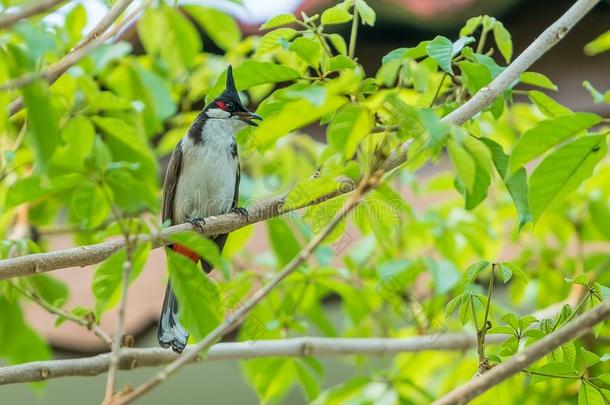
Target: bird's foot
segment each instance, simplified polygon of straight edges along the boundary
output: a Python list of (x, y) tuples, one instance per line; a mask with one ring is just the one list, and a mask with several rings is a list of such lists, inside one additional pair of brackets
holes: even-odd
[(241, 216), (245, 216), (247, 221), (249, 220), (249, 215), (248, 210), (242, 207), (235, 207), (237, 208), (233, 208), (231, 212), (235, 213)]
[(206, 223), (204, 218), (198, 217), (194, 218), (191, 218), (186, 221), (189, 223), (195, 228), (200, 232), (198, 233), (203, 233), (203, 227)]

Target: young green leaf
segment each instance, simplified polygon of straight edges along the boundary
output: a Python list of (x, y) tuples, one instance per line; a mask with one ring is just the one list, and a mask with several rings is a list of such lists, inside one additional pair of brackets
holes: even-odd
[(528, 91), (528, 96), (530, 100), (534, 103), (543, 114), (550, 118), (557, 117), (563, 115), (568, 115), (573, 113), (570, 109), (560, 104), (548, 96), (546, 94), (536, 90)]
[(485, 143), (489, 148), (492, 154), (492, 158), (495, 166), (499, 174), (503, 179), (515, 206), (519, 217), (519, 229), (522, 229), (524, 225), (531, 221), (531, 216), (528, 198), (527, 173), (524, 168), (519, 169), (517, 172), (510, 176), (507, 176), (508, 160), (508, 155), (506, 155), (501, 145), (488, 138), (482, 138), (481, 141)]
[(60, 141), (58, 125), (58, 118), (50, 96), (48, 86), (43, 81), (38, 81), (23, 87), (22, 91), (26, 108), (28, 113), (28, 128), (26, 136), (34, 152), (36, 159), (37, 169), (44, 174), (48, 171), (49, 163), (54, 152)]
[(592, 41), (586, 44), (584, 48), (585, 53), (589, 56), (593, 56), (606, 51), (610, 50), (610, 29), (602, 34)]
[(357, 104), (350, 103), (340, 109), (331, 122), (328, 128), (327, 135), (329, 144), (333, 145), (337, 151), (343, 151), (344, 157), (348, 159), (353, 157), (361, 141), (371, 131), (372, 123), (369, 112)]
[(492, 263), (487, 260), (482, 260), (475, 263), (470, 266), (466, 271), (463, 276), (463, 283), (468, 284), (472, 283), (478, 278), (479, 274), (487, 269)]
[(224, 50), (228, 50), (238, 45), (241, 39), (241, 34), (239, 26), (233, 17), (215, 8), (211, 7), (193, 6), (188, 5), (183, 8), (205, 31), (218, 47)]
[(295, 22), (296, 18), (293, 14), (289, 13), (284, 13), (272, 17), (258, 29), (262, 30), (269, 29), (278, 27), (290, 24)]
[(463, 47), (474, 41), (474, 38), (470, 37), (461, 37), (454, 43), (444, 36), (437, 36), (427, 44), (426, 49), (429, 56), (436, 61), (441, 69), (448, 73), (453, 75), (453, 70), (451, 66), (452, 58), (460, 52)]
[(535, 222), (549, 206), (558, 205), (566, 196), (574, 190), (586, 179), (590, 177), (596, 165), (606, 155), (607, 149), (606, 137), (602, 135), (594, 135), (579, 138), (563, 146), (544, 159), (535, 170), (530, 178), (530, 204)]
[(572, 114), (559, 116), (554, 118), (543, 121), (527, 131), (519, 138), (513, 149), (509, 162), (509, 173), (513, 173), (530, 161), (544, 153), (556, 145), (601, 122), (601, 117), (595, 114), (578, 112)]
[(497, 20), (493, 27), (493, 31), (494, 37), (496, 44), (502, 55), (507, 63), (509, 63), (512, 57), (513, 47), (510, 33), (506, 29), (502, 23)]
[(294, 52), (303, 60), (316, 69), (319, 65), (322, 52), (322, 48), (319, 42), (309, 38), (303, 37), (297, 37), (291, 44), (289, 49)]
[(352, 20), (352, 16), (346, 8), (344, 4), (338, 4), (326, 10), (322, 13), (321, 20), (322, 24), (326, 25), (339, 24), (345, 23)]
[(526, 84), (556, 91), (558, 88), (548, 77), (540, 73), (528, 71), (529, 72), (523, 72), (520, 76), (520, 82)]
[(376, 14), (374, 10), (367, 4), (365, 0), (355, 0), (355, 6), (360, 16), (363, 23), (370, 26), (374, 26), (376, 19)]

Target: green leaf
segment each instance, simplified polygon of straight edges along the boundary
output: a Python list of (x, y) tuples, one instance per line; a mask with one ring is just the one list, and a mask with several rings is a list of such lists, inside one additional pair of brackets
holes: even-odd
[(84, 228), (94, 228), (102, 224), (107, 218), (110, 212), (110, 202), (107, 201), (104, 193), (100, 186), (89, 182), (84, 182), (75, 189), (71, 196), (71, 200), (70, 215), (81, 223)]
[(467, 190), (472, 190), (474, 187), (476, 171), (476, 165), (474, 160), (463, 146), (452, 140), (447, 143), (447, 149), (452, 162), (457, 171), (457, 174)]
[(602, 135), (592, 135), (577, 139), (563, 146), (545, 158), (534, 171), (530, 179), (530, 204), (535, 221), (537, 220), (546, 208), (560, 204), (566, 196), (574, 190), (586, 179), (591, 176), (594, 168), (597, 164), (606, 154), (607, 150), (606, 137)]
[(352, 59), (344, 55), (337, 55), (327, 60), (325, 70), (326, 72), (330, 72), (345, 69), (353, 69), (358, 66), (356, 62)]
[[(95, 311), (96, 319), (100, 319), (102, 313), (114, 307), (119, 302), (122, 288), (123, 266), (126, 259), (126, 253), (125, 249), (121, 249), (113, 254), (101, 263), (95, 271), (92, 282), (92, 290), (96, 300)], [(138, 277), (142, 270), (146, 261), (151, 247), (149, 243), (144, 244), (139, 244), (134, 251), (132, 257), (132, 269), (129, 278), (129, 285)]]
[(520, 279), (524, 281), (528, 281), (528, 277), (521, 267), (516, 264), (512, 262), (502, 262), (500, 265), (502, 269), (502, 271), (507, 273), (507, 275), (509, 271), (510, 273), (513, 277), (514, 278)]
[(302, 37), (298, 37), (291, 43), (289, 49), (294, 52), (303, 60), (316, 69), (319, 65), (322, 52), (322, 48), (319, 42), (314, 40), (310, 38)]
[(589, 56), (593, 56), (606, 51), (610, 50), (610, 30), (608, 30), (592, 41), (585, 45), (584, 49), (585, 53)]
[(471, 17), (461, 29), (459, 35), (461, 37), (468, 36), (474, 33), (475, 31), (482, 22), (483, 18), (483, 16), (477, 16), (475, 17)]
[(280, 46), (283, 41), (289, 41), (297, 35), (297, 31), (292, 28), (278, 28), (267, 33), (262, 36), (258, 44), (255, 54), (257, 57), (275, 49)]
[(344, 158), (348, 159), (354, 156), (359, 145), (362, 140), (371, 131), (372, 121), (368, 112), (359, 105), (350, 103), (341, 108), (337, 113), (331, 122), (328, 128), (327, 135), (328, 142), (338, 151), (343, 151)]
[(376, 16), (375, 11), (367, 4), (365, 0), (355, 0), (355, 6), (360, 16), (363, 23), (370, 26), (375, 26)]
[(329, 39), (331, 43), (335, 48), (339, 54), (343, 55), (347, 55), (347, 46), (345, 42), (345, 39), (340, 34), (332, 33), (334, 34), (330, 34)]
[(587, 368), (591, 367), (596, 364), (600, 362), (600, 357), (596, 354), (585, 349), (585, 348), (581, 346), (580, 349), (582, 356), (584, 367)]
[[(569, 364), (562, 362), (550, 362), (543, 365), (536, 370), (537, 371), (544, 374), (548, 374), (561, 377), (579, 377), (575, 369)], [(546, 380), (551, 377), (534, 374), (532, 377), (532, 384), (542, 381)]]
[(602, 396), (598, 389), (592, 386), (587, 383), (583, 382), (580, 386), (578, 394), (578, 405), (605, 405), (607, 402)]
[(513, 173), (527, 163), (549, 150), (554, 146), (601, 122), (601, 117), (595, 114), (581, 112), (560, 116), (540, 122), (534, 127), (525, 132), (518, 140), (513, 149), (509, 162), (509, 173)]
[(237, 22), (229, 15), (215, 8), (198, 6), (184, 6), (183, 9), (194, 18), (197, 23), (201, 26), (218, 47), (224, 50), (229, 50), (238, 45), (241, 40), (241, 33)]
[(466, 284), (472, 283), (478, 278), (479, 274), (488, 268), (492, 264), (487, 260), (482, 260), (475, 263), (470, 266), (466, 271), (463, 276), (462, 282)]
[(26, 138), (36, 157), (37, 168), (38, 172), (47, 173), (51, 158), (60, 141), (58, 123), (58, 119), (48, 87), (43, 81), (37, 81), (22, 88), (24, 103), (28, 113), (27, 121), (28, 123), (28, 129), (26, 133)]
[(457, 308), (461, 305), (464, 300), (464, 295), (460, 295), (449, 301), (450, 302), (446, 305), (445, 312), (445, 317), (448, 317), (447, 318), (453, 314)]
[(536, 72), (531, 72), (523, 72), (520, 76), (520, 82), (526, 84), (556, 91), (558, 88), (548, 77), (540, 73)]
[(56, 307), (62, 307), (69, 297), (69, 291), (66, 284), (54, 277), (44, 274), (39, 274), (28, 278), (28, 279), (37, 295), (45, 301)]
[(338, 4), (326, 10), (322, 13), (321, 20), (322, 24), (324, 25), (341, 24), (352, 20), (352, 15), (349, 13), (344, 4)]
[(138, 22), (138, 29), (144, 45), (148, 53), (161, 55), (170, 68), (173, 74), (176, 75), (194, 66), (196, 55), (202, 50), (202, 43), (199, 34), (189, 19), (188, 19), (176, 9), (162, 4), (159, 9), (147, 8), (142, 19)]
[(546, 94), (536, 90), (528, 91), (528, 96), (532, 102), (536, 105), (541, 112), (548, 117), (551, 118), (557, 117), (563, 115), (568, 115), (573, 113), (570, 109), (560, 104), (548, 96)]
[(51, 352), (44, 339), (37, 334), (26, 322), (21, 309), (17, 302), (9, 302), (4, 296), (0, 295), (0, 328), (0, 358), (7, 359), (10, 364), (19, 364), (34, 361), (46, 360), (51, 358)]
[(169, 271), (173, 290), (178, 300), (181, 309), (180, 322), (189, 332), (196, 341), (202, 339), (220, 323), (224, 314), (223, 304), (216, 284), (192, 261), (188, 258), (169, 249), (167, 253)]
[(429, 56), (436, 61), (439, 66), (446, 72), (453, 75), (453, 71), (451, 65), (452, 58), (460, 52), (464, 46), (474, 41), (474, 37), (464, 37), (460, 38), (454, 43), (444, 36), (437, 36), (427, 44), (426, 49)]
[(584, 273), (580, 273), (575, 276), (576, 277), (570, 278), (566, 278), (565, 281), (571, 284), (575, 284), (587, 286), (589, 284), (589, 280), (588, 276)]
[[(270, 62), (264, 62), (252, 60), (246, 60), (239, 66), (233, 69), (233, 73), (237, 90), (243, 90), (263, 84), (281, 82), (294, 80), (300, 77), (299, 73), (288, 66), (275, 64)], [(226, 70), (217, 80), (207, 97), (210, 100), (218, 96), (224, 88), (226, 80)]]
[(511, 268), (508, 266), (500, 265), (500, 276), (503, 282), (506, 283), (510, 280), (513, 274)]
[(513, 47), (510, 33), (506, 29), (502, 23), (497, 20), (493, 27), (494, 38), (500, 52), (504, 58), (507, 63), (509, 63), (512, 57)]
[(320, 389), (319, 383), (314, 377), (311, 371), (301, 363), (301, 359), (295, 359), (294, 363), (295, 367), (296, 373), (297, 378), (306, 395), (307, 399), (310, 401), (318, 397)]
[(258, 29), (262, 30), (269, 29), (278, 27), (290, 24), (297, 21), (294, 15), (290, 13), (283, 13), (285, 14), (280, 14), (272, 17)]
[(489, 148), (492, 154), (493, 162), (498, 172), (502, 178), (511, 196), (519, 217), (519, 230), (527, 223), (531, 221), (531, 216), (528, 197), (527, 172), (524, 168), (519, 169), (517, 172), (510, 176), (507, 176), (508, 160), (508, 155), (506, 155), (501, 145), (488, 138), (482, 138), (481, 141), (485, 143)]
[(516, 315), (510, 312), (508, 312), (500, 318), (503, 321), (507, 323), (511, 327), (515, 330), (519, 330), (519, 326), (518, 319)]
[(278, 260), (278, 265), (281, 267), (290, 262), (300, 251), (301, 247), (294, 235), (294, 230), (290, 228), (284, 220), (279, 218), (273, 218), (267, 221), (267, 226), (272, 247)]

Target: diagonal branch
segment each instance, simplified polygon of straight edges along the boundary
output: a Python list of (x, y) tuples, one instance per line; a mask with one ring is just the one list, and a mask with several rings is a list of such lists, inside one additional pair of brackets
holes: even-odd
[(610, 319), (610, 300), (606, 300), (596, 307), (583, 314), (559, 329), (543, 338), (515, 355), (505, 362), (493, 368), (484, 374), (473, 379), (464, 385), (452, 391), (433, 403), (433, 405), (444, 405), (466, 403), (524, 369), (562, 345), (583, 335), (591, 328), (601, 322)]
[(29, 5), (14, 13), (7, 13), (0, 16), (0, 29), (8, 28), (18, 21), (46, 12), (66, 1), (67, 0), (35, 0)]
[[(448, 333), (439, 335), (430, 335), (402, 338), (342, 338), (302, 337), (286, 339), (219, 343), (212, 346), (205, 357), (205, 361), (234, 360), (242, 360), (266, 357), (336, 356), (341, 355), (373, 355), (378, 356), (408, 352), (435, 351), (461, 351), (476, 347), (476, 336), (460, 333)], [(111, 353), (106, 353), (95, 356), (75, 359), (39, 361), (4, 367), (0, 367), (0, 385), (33, 382), (69, 376), (94, 376), (106, 372), (109, 368)], [(156, 347), (152, 348), (123, 348), (120, 352), (119, 369), (126, 370), (143, 367), (153, 367), (171, 363), (179, 356), (172, 351)], [(495, 345), (505, 340), (505, 335), (492, 335), (487, 342)], [(194, 346), (188, 346), (185, 353), (195, 350)], [(201, 356), (195, 356), (193, 362), (201, 361)]]

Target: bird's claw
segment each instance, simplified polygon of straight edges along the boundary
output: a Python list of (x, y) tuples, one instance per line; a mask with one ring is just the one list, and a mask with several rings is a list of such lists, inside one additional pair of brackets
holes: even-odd
[(245, 216), (248, 221), (249, 219), (249, 215), (248, 210), (242, 207), (236, 207), (231, 211), (241, 216)]
[(203, 225), (207, 224), (206, 223), (204, 218), (198, 217), (196, 218), (189, 218), (187, 222), (189, 223), (195, 228), (200, 232), (198, 233), (203, 233)]

